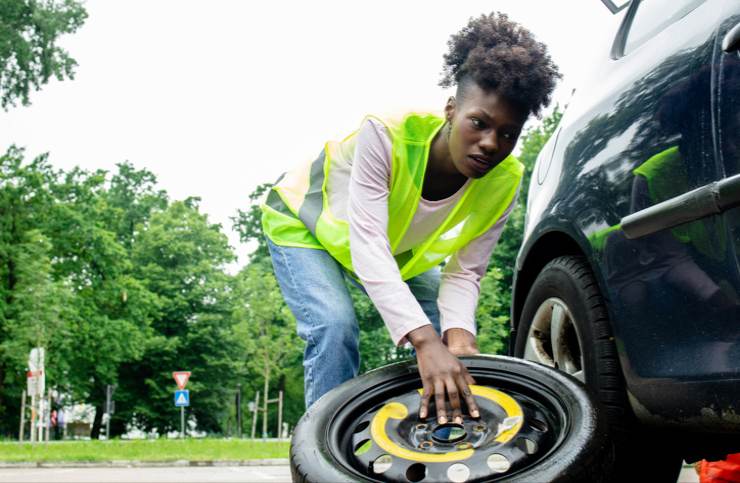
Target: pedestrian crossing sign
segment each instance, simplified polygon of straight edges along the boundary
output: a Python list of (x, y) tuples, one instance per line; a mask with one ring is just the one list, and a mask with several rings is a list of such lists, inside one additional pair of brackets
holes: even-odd
[(185, 407), (189, 406), (189, 390), (176, 390), (174, 397), (174, 402), (176, 407)]

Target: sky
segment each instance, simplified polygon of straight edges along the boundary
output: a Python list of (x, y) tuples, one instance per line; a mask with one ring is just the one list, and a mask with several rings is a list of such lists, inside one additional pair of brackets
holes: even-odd
[(31, 106), (0, 110), (0, 150), (13, 144), (25, 147), (28, 159), (47, 151), (55, 168), (114, 169), (117, 162), (127, 161), (153, 172), (173, 200), (197, 195), (211, 222), (221, 223), (243, 264), (250, 247), (240, 244), (228, 218), (248, 206), (248, 196), (259, 183), (270, 182), (299, 162), (314, 158), (328, 139), (341, 139), (357, 128), (364, 115), (416, 109), (441, 110), (452, 91), (438, 87), (449, 36), (462, 28), (470, 18), (493, 11), (503, 12), (533, 32), (536, 38), (548, 46), (564, 77), (554, 93), (554, 102), (566, 105), (573, 90), (586, 81), (596, 58), (608, 56), (610, 41), (618, 25), (600, 0), (486, 0), (443, 1), (433, 0), (317, 1), (157, 0), (89, 0), (85, 3), (89, 16), (83, 28), (59, 42), (79, 62), (74, 80), (53, 81), (31, 96)]

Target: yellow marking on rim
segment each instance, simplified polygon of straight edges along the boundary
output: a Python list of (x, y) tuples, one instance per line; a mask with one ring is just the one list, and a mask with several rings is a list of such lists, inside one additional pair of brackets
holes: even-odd
[[(503, 444), (511, 440), (520, 430), (523, 424), (523, 412), (517, 401), (504, 392), (488, 387), (476, 385), (470, 385), (469, 387), (473, 395), (485, 398), (499, 405), (506, 413), (508, 418), (518, 417), (519, 421), (514, 426), (498, 435), (495, 441)], [(423, 395), (423, 389), (418, 389), (419, 394)]]
[[(386, 433), (386, 424), (389, 419), (404, 420), (408, 415), (408, 409), (404, 404), (397, 402), (392, 402), (387, 404), (376, 413), (371, 422), (371, 436), (374, 442), (388, 454), (409, 460), (427, 463), (443, 463), (463, 460), (471, 457), (475, 450), (470, 449), (434, 454), (424, 453), (403, 448), (391, 440)], [(492, 388), (471, 384), (470, 388), (473, 395), (485, 398), (499, 405), (506, 413), (508, 418), (519, 418), (518, 422), (514, 426), (498, 435), (495, 441), (503, 444), (511, 440), (520, 430), (523, 424), (523, 412), (518, 403), (508, 394)], [(422, 394), (422, 389), (418, 389), (419, 393)]]
[(405, 419), (408, 414), (408, 409), (404, 404), (397, 402), (392, 402), (387, 404), (376, 413), (371, 423), (371, 436), (374, 442), (387, 453), (397, 457), (418, 462), (431, 463), (442, 463), (463, 460), (473, 456), (474, 449), (449, 452), (447, 453), (431, 454), (410, 450), (402, 447), (391, 441), (386, 432), (386, 424), (389, 419)]
[(470, 388), (472, 393), (477, 396), (486, 398), (494, 402), (503, 408), (507, 415), (507, 418), (518, 417), (519, 421), (511, 428), (501, 433), (495, 440), (500, 443), (505, 443), (511, 440), (520, 430), (523, 425), (523, 412), (520, 406), (512, 397), (505, 393), (495, 389), (481, 386), (471, 385)]

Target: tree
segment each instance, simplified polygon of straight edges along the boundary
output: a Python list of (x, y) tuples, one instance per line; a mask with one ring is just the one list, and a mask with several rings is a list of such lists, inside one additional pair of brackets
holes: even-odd
[[(25, 385), (26, 362), (30, 348), (41, 345), (47, 348), (47, 359), (57, 361), (59, 354), (56, 345), (50, 348), (50, 343), (59, 341), (58, 337), (65, 333), (64, 321), (70, 292), (64, 284), (53, 279), (51, 261), (51, 245), (44, 229), (48, 214), (53, 203), (51, 188), (56, 176), (47, 163), (46, 156), (41, 156), (27, 163), (22, 149), (11, 147), (0, 159), (0, 433), (12, 434), (17, 431), (18, 410), (21, 393)], [(50, 373), (56, 375), (56, 366)]]
[(156, 189), (157, 179), (153, 173), (145, 169), (136, 169), (130, 162), (117, 163), (117, 172), (112, 175), (106, 197), (111, 216), (107, 223), (116, 235), (118, 242), (128, 250), (131, 249), (139, 229), (143, 229), (147, 226), (149, 219), (153, 212), (162, 211), (168, 206), (168, 199), (166, 191)]
[[(235, 342), (241, 346), (242, 362), (242, 379), (247, 400), (252, 400), (257, 391), (261, 391), (261, 400), (265, 400), (265, 385), (269, 385), (269, 398), (275, 398), (279, 390), (283, 390), (286, 404), (284, 418), (287, 423), (294, 425), (303, 413), (303, 403), (304, 397), (302, 384), (288, 384), (288, 380), (302, 380), (302, 369), (301, 365), (303, 344), (297, 335), (295, 329), (295, 320), (284, 301), (271, 267), (269, 259), (254, 260), (235, 277), (233, 288), (234, 311), (233, 318), (236, 323), (234, 330)], [(270, 429), (275, 427), (274, 417), (272, 419)]]
[(31, 88), (37, 90), (49, 81), (52, 76), (61, 81), (66, 77), (73, 78), (76, 61), (63, 49), (56, 44), (60, 36), (74, 32), (81, 27), (87, 17), (86, 11), (80, 2), (73, 0), (0, 0), (0, 105), (5, 109), (19, 102), (23, 105), (28, 105)]
[(250, 260), (270, 258), (265, 237), (262, 228), (261, 218), (262, 214), (259, 203), (266, 193), (273, 185), (270, 183), (264, 183), (257, 186), (253, 192), (249, 194), (250, 207), (246, 210), (237, 209), (237, 215), (231, 218), (233, 223), (232, 227), (239, 233), (240, 241), (244, 243), (256, 243), (256, 247), (250, 255)]
[(122, 365), (141, 358), (149, 332), (149, 323), (155, 308), (153, 296), (135, 276), (129, 251), (119, 240), (116, 220), (120, 210), (109, 203), (108, 173), (101, 170), (89, 172), (76, 168), (63, 175), (53, 188), (55, 201), (51, 207), (46, 229), (52, 241), (55, 276), (69, 285), (74, 293), (72, 304), (75, 310), (70, 316), (70, 327), (63, 358), (71, 369), (57, 381), (58, 386), (76, 399), (92, 404), (96, 408), (91, 437), (98, 438), (101, 429), (107, 385), (116, 383)]
[(238, 356), (232, 328), (231, 309), (229, 302), (229, 277), (224, 271), (224, 266), (235, 258), (220, 225), (211, 224), (199, 210), (197, 198), (171, 203), (164, 211), (153, 213), (147, 224), (139, 229), (131, 251), (135, 277), (155, 298), (156, 309), (151, 321), (152, 332), (143, 345), (141, 359), (124, 365), (120, 378), (119, 417), (148, 430), (157, 430), (160, 434), (179, 427), (179, 414), (174, 409), (172, 401), (173, 383), (170, 372), (177, 370), (189, 370), (193, 372), (189, 385), (192, 397), (191, 412), (201, 430), (220, 432), (228, 410), (233, 376)]

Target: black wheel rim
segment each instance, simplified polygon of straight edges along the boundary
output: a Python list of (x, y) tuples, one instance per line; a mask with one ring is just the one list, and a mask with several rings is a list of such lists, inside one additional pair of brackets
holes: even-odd
[(382, 382), (347, 401), (336, 411), (327, 428), (327, 449), (338, 464), (364, 481), (395, 481), (399, 482), (436, 481), (474, 482), (503, 480), (526, 471), (556, 450), (570, 430), (570, 419), (560, 396), (543, 384), (515, 373), (486, 370), (472, 366), (468, 370), (478, 383), (473, 389), (481, 414), (479, 420), (465, 417), (462, 425), (447, 424), (441, 429), (433, 418), (418, 419), (418, 411), (420, 382), (416, 371)]

